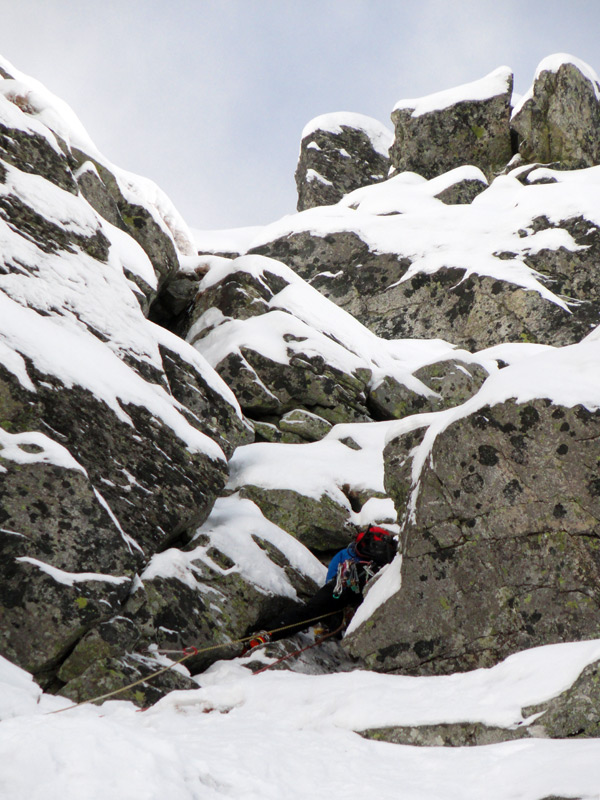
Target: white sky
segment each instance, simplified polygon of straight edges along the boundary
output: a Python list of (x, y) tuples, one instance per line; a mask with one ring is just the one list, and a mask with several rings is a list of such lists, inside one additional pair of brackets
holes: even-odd
[(473, 80), (504, 64), (514, 68), (518, 92), (527, 90), (539, 60), (553, 52), (566, 52), (579, 57), (600, 72), (597, 32), (600, 27), (600, 4), (593, 0), (459, 0), (455, 3), (439, 0), (170, 0), (1, 0), (0, 53), (70, 103), (101, 150), (118, 165), (153, 179), (167, 192), (192, 228), (217, 228), (264, 224), (295, 210), (296, 196), (293, 177), (302, 127), (316, 115), (343, 110), (371, 115), (389, 125), (389, 114), (398, 100), (434, 92)]

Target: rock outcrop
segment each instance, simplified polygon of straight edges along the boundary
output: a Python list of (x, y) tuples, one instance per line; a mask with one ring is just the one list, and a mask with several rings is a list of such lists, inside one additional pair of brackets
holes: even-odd
[(520, 155), (525, 162), (557, 163), (560, 169), (580, 169), (600, 164), (600, 85), (594, 72), (584, 63), (570, 56), (560, 54), (543, 60), (537, 69), (533, 86), (515, 110), (511, 124), (518, 135)]
[[(469, 205), (453, 206), (449, 212), (432, 205), (431, 191), (420, 184), (375, 185), (364, 191), (362, 202), (353, 201), (345, 214), (337, 205), (330, 218), (323, 209), (314, 209), (263, 231), (263, 241), (254, 245), (252, 252), (274, 257), (291, 267), (310, 284), (384, 338), (441, 338), (473, 351), (508, 341), (562, 345), (575, 343), (600, 322), (600, 310), (595, 262), (600, 234), (600, 220), (594, 222), (584, 193), (570, 206), (549, 219), (545, 211), (557, 196), (553, 184), (538, 181), (577, 181), (576, 175), (549, 170), (532, 170), (521, 184), (519, 170), (498, 179)], [(481, 227), (483, 209), (496, 213), (497, 238)], [(373, 212), (355, 217), (354, 208)], [(522, 213), (514, 214), (508, 196)], [(399, 214), (391, 214), (394, 202)], [(590, 174), (591, 187), (596, 179)]]
[(343, 113), (334, 113), (315, 118), (305, 128), (302, 135), (299, 159), (295, 175), (298, 194), (298, 211), (317, 206), (333, 204), (355, 189), (384, 180), (388, 175), (390, 164), (388, 152), (392, 139), (392, 133), (376, 120), (359, 114)]
[[(190, 247), (184, 224), (157, 188), (108, 164), (76, 129), (71, 146), (38, 120), (48, 96), (30, 93), (26, 85), (8, 77), (0, 82), (1, 147), (0, 182), (0, 227), (4, 243), (0, 268), (0, 469), (2, 573), (0, 600), (3, 623), (0, 640), (3, 655), (29, 670), (45, 686), (78, 700), (111, 690), (156, 670), (156, 655), (143, 653), (149, 644), (185, 647), (189, 640), (227, 643), (282, 606), (313, 590), (322, 566), (306, 552), (304, 566), (267, 543), (261, 575), (287, 567), (292, 578), (264, 587), (254, 572), (228, 574), (235, 562), (214, 544), (204, 562), (192, 541), (227, 481), (227, 461), (237, 446), (254, 440), (253, 428), (244, 418), (234, 394), (194, 348), (144, 317), (159, 291), (176, 274)], [(155, 700), (162, 691), (191, 685), (189, 679), (167, 675), (157, 689), (143, 687), (132, 694), (137, 703)], [(254, 530), (269, 525), (256, 508)], [(178, 559), (190, 565), (187, 573), (172, 566)]]
[(395, 138), (389, 154), (397, 172), (413, 171), (427, 178), (433, 178), (461, 165), (469, 164), (477, 166), (490, 178), (503, 169), (512, 156), (510, 125), (511, 100), (513, 79), (512, 73), (508, 68), (502, 67), (479, 81), (415, 100), (403, 100), (395, 106), (391, 116), (395, 127)]
[[(126, 697), (144, 705), (174, 688), (194, 687), (193, 676), (218, 658), (238, 656), (243, 637), (316, 591), (328, 558), (370, 521), (399, 527), (402, 554), (373, 585), (348, 637), (297, 667), (308, 671), (345, 670), (357, 662), (372, 669), (430, 676), (489, 666), (526, 647), (600, 637), (599, 416), (598, 360), (600, 224), (598, 81), (584, 64), (553, 58), (540, 66), (533, 89), (509, 123), (512, 73), (504, 67), (478, 83), (397, 105), (390, 176), (389, 134), (381, 124), (359, 115), (329, 115), (306, 126), (297, 173), (300, 213), (232, 240), (216, 236), (197, 254), (187, 227), (160, 189), (108, 163), (77, 126), (50, 125), (51, 96), (29, 91), (23, 76), (0, 79), (0, 577), (1, 646), (3, 655), (34, 673), (44, 687), (78, 701), (140, 681)], [(523, 714), (545, 714), (512, 732), (469, 723), (372, 732), (374, 737), (417, 744), (489, 743), (513, 737), (598, 735), (591, 709), (597, 699), (597, 666), (593, 663), (569, 691)], [(189, 645), (199, 649), (183, 671), (144, 680)], [(269, 655), (289, 652), (280, 644)]]
[[(599, 637), (600, 567), (598, 487), (597, 470), (600, 415), (579, 406), (570, 409), (541, 400), (520, 405), (511, 401), (481, 409), (451, 424), (437, 436), (420, 475), (418, 494), (405, 521), (401, 589), (348, 642), (351, 653), (366, 656), (370, 668), (421, 674), (442, 674), (490, 666), (510, 654), (537, 645)], [(406, 508), (411, 492), (410, 464), (415, 434), (390, 442), (386, 450), (386, 485), (399, 511)]]

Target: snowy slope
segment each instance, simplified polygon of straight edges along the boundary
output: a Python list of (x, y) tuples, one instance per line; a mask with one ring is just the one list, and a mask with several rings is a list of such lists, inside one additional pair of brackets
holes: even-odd
[(553, 696), (572, 683), (583, 668), (600, 657), (599, 642), (544, 647), (514, 656), (492, 669), (442, 678), (415, 678), (359, 672), (317, 677), (270, 671), (254, 677), (233, 662), (216, 663), (202, 678), (203, 689), (174, 693), (143, 713), (129, 703), (114, 702), (51, 713), (69, 706), (63, 699), (41, 694), (25, 673), (4, 661), (0, 662), (0, 756), (3, 766), (0, 782), (0, 795), (15, 800), (105, 800), (106, 796), (140, 800), (176, 796), (182, 800), (237, 798), (245, 800), (328, 798), (341, 792), (351, 800), (404, 798), (408, 800), (469, 800), (532, 799), (553, 795), (593, 799), (600, 788), (600, 741), (526, 740), (473, 748), (417, 748), (365, 740), (354, 731), (389, 725), (468, 720), (508, 727), (524, 724), (520, 708)]

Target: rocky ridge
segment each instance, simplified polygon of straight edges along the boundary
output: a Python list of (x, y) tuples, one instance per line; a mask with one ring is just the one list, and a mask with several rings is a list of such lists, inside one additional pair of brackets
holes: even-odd
[[(144, 705), (173, 688), (186, 688), (213, 659), (238, 655), (238, 639), (312, 592), (325, 574), (321, 561), (370, 521), (399, 532), (401, 555), (375, 582), (342, 645), (329, 644), (325, 658), (296, 666), (311, 672), (355, 667), (432, 676), (491, 666), (527, 647), (598, 638), (598, 406), (597, 372), (600, 313), (595, 265), (600, 228), (598, 84), (591, 68), (565, 56), (542, 61), (529, 95), (511, 111), (512, 74), (504, 67), (476, 84), (395, 106), (395, 138), (388, 155), (384, 126), (356, 115), (330, 115), (306, 126), (298, 165), (299, 213), (258, 231), (241, 258), (197, 251), (189, 230), (160, 189), (108, 163), (57, 100), (5, 63), (0, 89), (0, 235), (0, 437), (3, 655), (31, 672), (46, 689), (80, 700), (120, 687), (165, 663), (157, 651), (223, 644), (219, 653), (190, 659), (188, 675), (173, 672), (124, 696)], [(598, 665), (592, 662), (576, 684), (547, 705), (542, 723), (520, 727), (517, 735), (596, 736), (598, 727), (589, 711)], [(410, 743), (485, 743), (514, 737), (507, 729), (483, 730), (459, 721), (451, 726), (370, 731), (369, 736)]]

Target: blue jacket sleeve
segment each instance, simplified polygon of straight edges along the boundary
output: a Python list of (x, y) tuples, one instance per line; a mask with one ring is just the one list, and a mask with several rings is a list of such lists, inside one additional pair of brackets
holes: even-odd
[(344, 548), (335, 555), (329, 564), (326, 580), (328, 582), (336, 578), (339, 564), (346, 560), (353, 558), (353, 557), (348, 548)]

